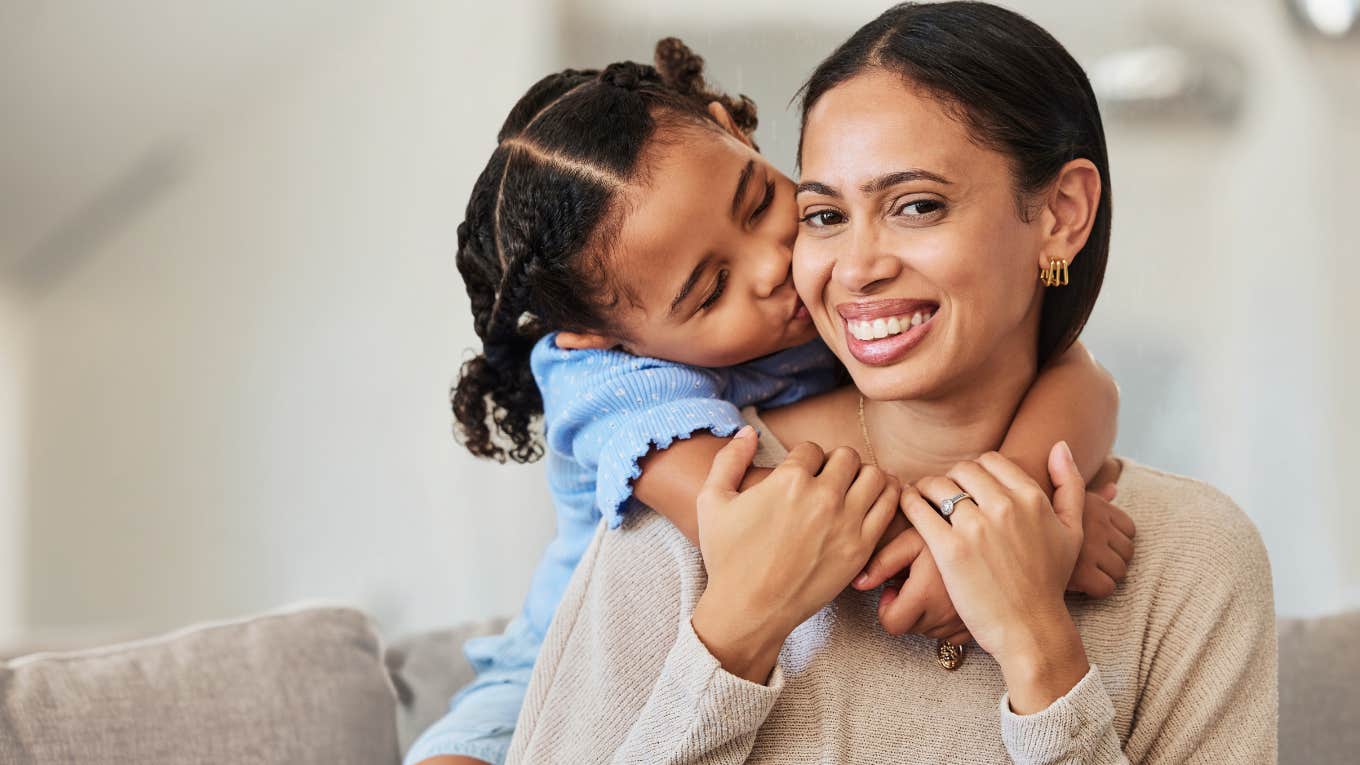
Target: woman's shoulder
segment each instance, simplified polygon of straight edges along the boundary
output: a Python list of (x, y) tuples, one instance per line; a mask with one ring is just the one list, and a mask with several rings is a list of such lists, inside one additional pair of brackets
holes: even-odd
[(1136, 554), (1145, 560), (1160, 560), (1183, 567), (1192, 561), (1200, 576), (1214, 572), (1230, 574), (1229, 580), (1244, 575), (1257, 576), (1270, 570), (1264, 544), (1254, 523), (1231, 497), (1208, 483), (1135, 463), (1125, 458), (1123, 471), (1118, 482), (1119, 495), (1115, 502), (1134, 519), (1137, 529), (1135, 540)]

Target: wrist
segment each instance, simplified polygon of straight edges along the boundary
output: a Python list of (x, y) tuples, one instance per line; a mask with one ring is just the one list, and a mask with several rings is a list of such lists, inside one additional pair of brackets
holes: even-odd
[(1028, 715), (1040, 712), (1065, 695), (1088, 673), (1090, 667), (1078, 630), (1064, 608), (1061, 614), (1038, 622), (1008, 638), (1005, 654), (994, 656), (999, 664), (1009, 692), (1011, 710), (1017, 715)]
[(710, 591), (702, 595), (691, 617), (691, 625), (699, 639), (726, 672), (758, 684), (765, 685), (777, 661), (779, 652), (790, 631), (757, 617), (749, 610), (717, 596)]

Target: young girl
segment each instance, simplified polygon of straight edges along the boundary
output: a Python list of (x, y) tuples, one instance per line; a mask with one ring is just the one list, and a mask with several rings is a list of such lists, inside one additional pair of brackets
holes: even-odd
[[(466, 447), (479, 456), (528, 462), (546, 455), (559, 528), (536, 571), (524, 609), (502, 635), (470, 641), (465, 649), (479, 677), (452, 700), (449, 713), (420, 737), (405, 762), (502, 762), (538, 650), (565, 587), (602, 517), (615, 528), (643, 505), (656, 509), (696, 542), (695, 500), (714, 454), (743, 423), (742, 406), (776, 407), (844, 384), (838, 363), (817, 337), (790, 279), (791, 249), (797, 230), (792, 184), (754, 149), (755, 104), (712, 92), (702, 78), (702, 61), (676, 39), (658, 43), (656, 68), (625, 61), (598, 72), (569, 70), (540, 80), (515, 106), (499, 134), (499, 144), (474, 188), (459, 234), (457, 263), (466, 283), (484, 353), (465, 364), (452, 401)], [(1067, 439), (1086, 475), (1095, 475), (1112, 447), (1117, 398), (1113, 383), (1082, 348), (1054, 348), (1000, 448), (1047, 486), (1046, 458), (1053, 442)], [(872, 588), (910, 564), (905, 585), (889, 588), (879, 615), (894, 631), (921, 633), (959, 646), (967, 637), (930, 558), (919, 545), (887, 545), (855, 586)], [(1093, 499), (1087, 512), (1089, 533), (1070, 586), (1093, 595), (1108, 595), (1125, 571), (1132, 523), (1114, 507)], [(932, 318), (927, 308), (881, 329), (893, 335)], [(917, 533), (900, 525), (884, 537), (896, 541)], [(547, 450), (531, 428), (541, 414)], [(747, 485), (767, 472), (752, 469)]]

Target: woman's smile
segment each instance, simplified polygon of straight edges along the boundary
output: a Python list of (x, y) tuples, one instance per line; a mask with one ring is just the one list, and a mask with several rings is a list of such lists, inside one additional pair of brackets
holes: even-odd
[(841, 316), (848, 350), (859, 362), (872, 366), (883, 366), (897, 362), (923, 342), (934, 326), (940, 306), (932, 301), (893, 299), (862, 302), (848, 302), (837, 305), (837, 313)]

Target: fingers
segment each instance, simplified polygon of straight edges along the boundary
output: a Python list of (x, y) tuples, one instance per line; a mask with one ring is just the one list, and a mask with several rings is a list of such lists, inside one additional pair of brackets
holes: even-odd
[(1127, 562), (1132, 560), (1134, 552), (1134, 543), (1117, 528), (1111, 528), (1107, 542), (1109, 546), (1123, 561)]
[[(1012, 492), (1026, 492), (1038, 488), (1038, 484), (1022, 469), (1013, 462), (997, 452), (988, 452), (977, 458), (976, 462), (989, 472), (1003, 485)], [(1054, 486), (1058, 485), (1055, 479)]]
[[(944, 477), (932, 476), (920, 480), (917, 485), (922, 495), (932, 503), (935, 507), (939, 508), (944, 500), (954, 497), (964, 492), (953, 480)], [(977, 499), (970, 501), (962, 501), (955, 504), (947, 523), (954, 523), (961, 513), (977, 512)]]
[(947, 474), (962, 490), (972, 496), (979, 507), (993, 505), (1009, 500), (1009, 492), (998, 479), (976, 462), (966, 461), (956, 464)]
[(908, 529), (895, 537), (871, 558), (864, 571), (852, 584), (856, 589), (865, 590), (876, 588), (909, 566), (919, 556), (925, 545), (920, 533), (912, 529)]
[(1080, 562), (1075, 569), (1067, 587), (1070, 591), (1082, 593), (1097, 598), (1109, 597), (1116, 590), (1116, 582), (1093, 563)]
[[(857, 452), (849, 447), (838, 447), (829, 453), (818, 477), (819, 481), (823, 482), (835, 493), (845, 495), (851, 486), (861, 472), (861, 461)], [(877, 473), (881, 477), (881, 471), (874, 467), (873, 473)], [(869, 500), (859, 508), (867, 508)]]
[(1114, 505), (1109, 505), (1111, 523), (1131, 541), (1136, 535), (1136, 527), (1131, 517), (1121, 509)]
[(918, 593), (913, 593), (911, 597), (904, 596), (908, 585), (904, 585), (901, 591), (891, 587), (885, 587), (880, 598), (878, 613), (880, 623), (889, 634), (896, 635), (907, 634), (910, 630), (921, 618), (925, 610), (925, 603)]
[(864, 518), (861, 527), (861, 542), (870, 550), (883, 535), (888, 526), (897, 517), (897, 509), (900, 498), (900, 485), (895, 478), (889, 478), (879, 495), (874, 504)]
[[(846, 492), (844, 505), (847, 510), (852, 510), (862, 515), (870, 509), (879, 498), (888, 484), (888, 476), (874, 465), (863, 465), (859, 470)], [(828, 465), (823, 471), (823, 475), (832, 469), (833, 461), (838, 459), (841, 450), (836, 450), (828, 460)]]
[(1090, 492), (1095, 494), (1107, 502), (1113, 502), (1117, 494), (1117, 486), (1113, 483), (1107, 483), (1090, 490)]
[(1051, 449), (1049, 460), (1049, 471), (1055, 488), (1053, 500), (1054, 512), (1069, 530), (1082, 528), (1082, 517), (1084, 510), (1086, 493), (1085, 486), (1068, 445), (1064, 442), (1059, 442)]
[(950, 636), (945, 640), (950, 644), (956, 646), (962, 645), (972, 640), (971, 634), (966, 629)]
[(920, 533), (927, 545), (933, 548), (945, 542), (952, 531), (948, 522), (940, 516), (934, 508), (926, 502), (917, 487), (904, 485), (899, 503), (902, 511), (910, 522)]
[(702, 489), (729, 495), (737, 492), (756, 452), (758, 441), (754, 428), (748, 425), (740, 429), (732, 440), (720, 449), (715, 456)]
[(1121, 581), (1127, 577), (1127, 562), (1112, 549), (1107, 549), (1095, 559), (1098, 568), (1115, 582)]
[(817, 475), (822, 468), (826, 460), (826, 456), (822, 450), (816, 443), (804, 442), (794, 447), (788, 454), (778, 469), (790, 469), (799, 470), (813, 476)]

